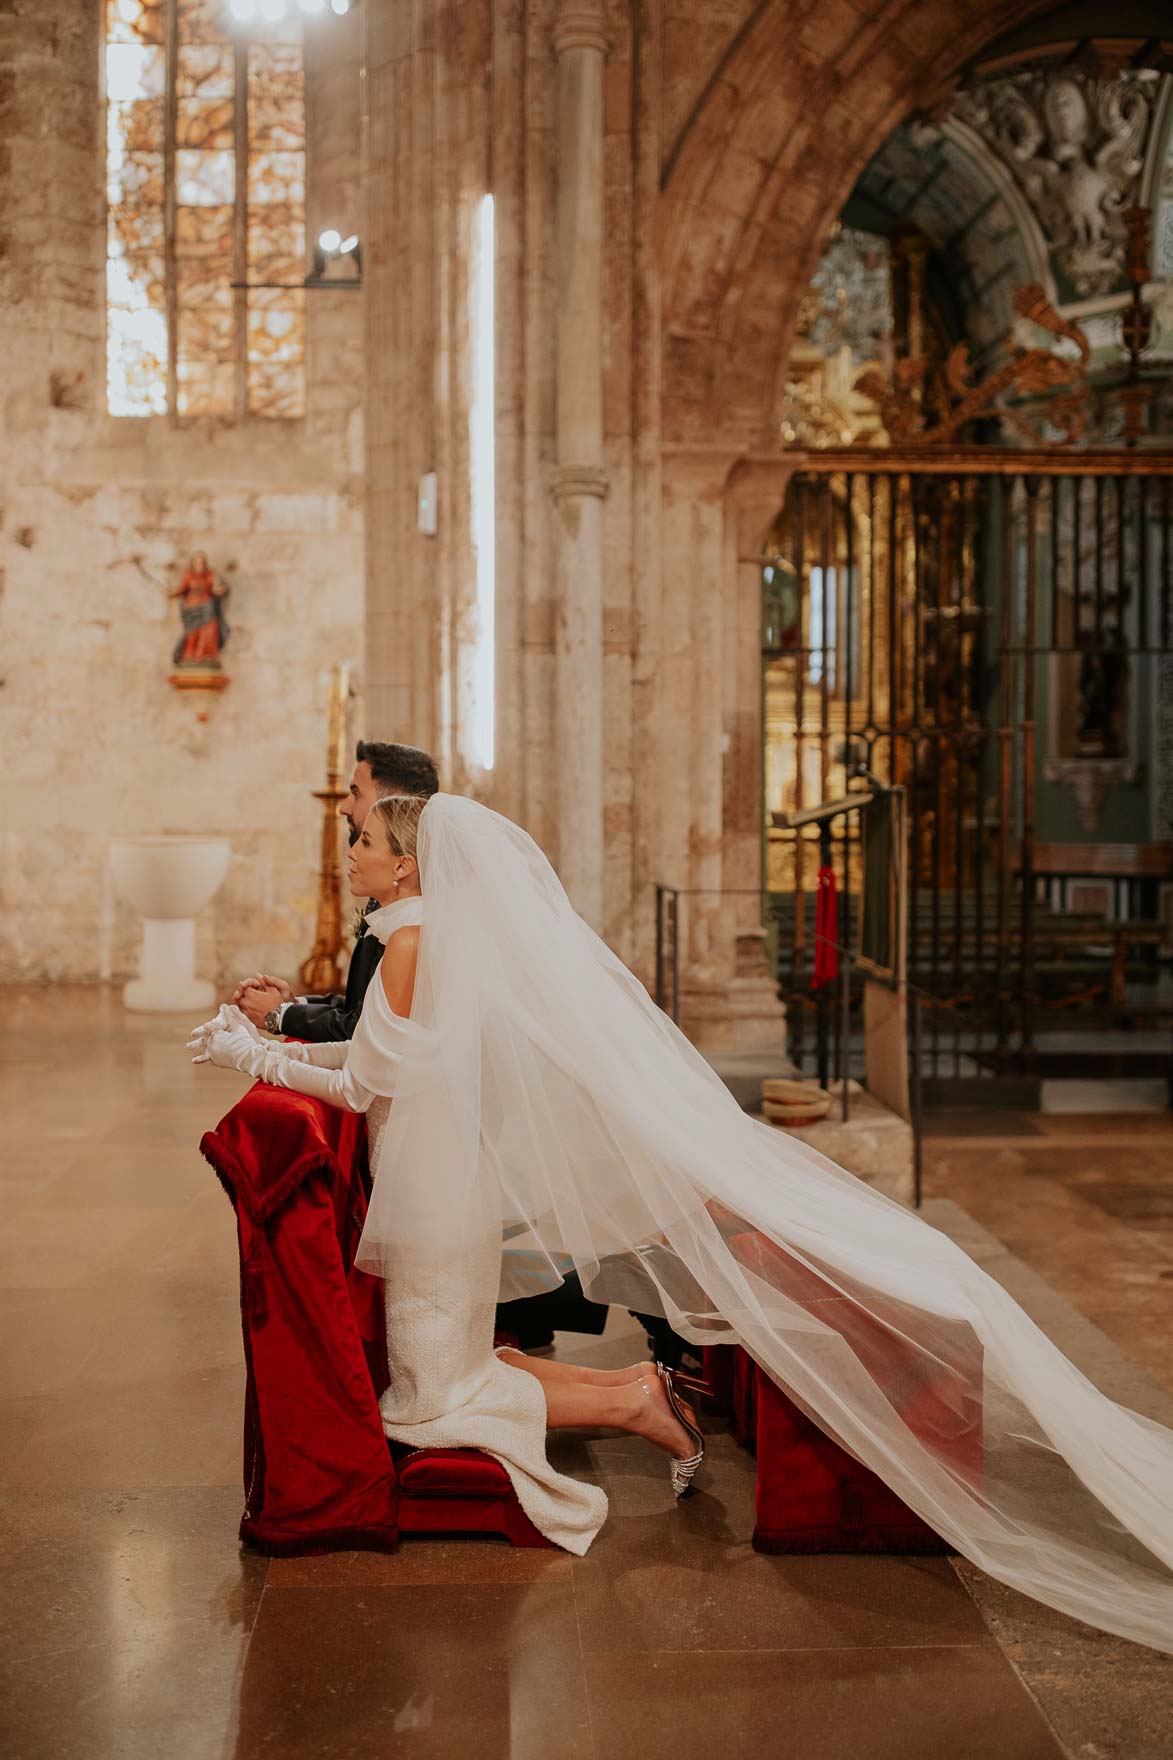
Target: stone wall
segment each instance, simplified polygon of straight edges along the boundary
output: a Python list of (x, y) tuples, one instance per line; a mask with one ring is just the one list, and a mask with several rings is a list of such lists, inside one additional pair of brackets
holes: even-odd
[[(20, 900), (18, 970), (47, 969), (53, 925), (78, 893), (97, 896), (103, 834), (172, 820), (158, 802), (173, 797), (196, 823), (231, 831), (241, 850), (222, 900), (220, 962), (288, 964), (302, 942), (312, 884), (313, 813), (301, 790), (317, 776), (319, 733), (305, 713), (329, 662), (359, 648), (359, 491), (365, 489), (367, 729), (432, 747), (448, 786), (480, 795), (534, 832), (618, 952), (652, 979), (655, 882), (709, 890), (689, 911), (685, 1014), (707, 1043), (780, 1042), (780, 1019), (762, 963), (755, 900), (717, 897), (759, 884), (760, 675), (756, 556), (786, 488), (776, 417), (796, 312), (830, 224), (869, 157), (904, 116), (943, 97), (965, 59), (1042, 0), (591, 0), (430, 0), (363, 6), (365, 363), (357, 299), (315, 295), (310, 415), (301, 434), (115, 432), (86, 406), (53, 407), (48, 388), (91, 366), (101, 326), (95, 104), (76, 104), (63, 129), (45, 127), (44, 94), (93, 93), (94, 48), (83, 0), (11, 0), (2, 25), (19, 75), (4, 99), (15, 127), (2, 222), (18, 242), (3, 271), (20, 286), (32, 266), (41, 280), (3, 320), (20, 369), (3, 417), (15, 446), (6, 535), (12, 656), (4, 698), (18, 762), (9, 765), (6, 805), (33, 803), (36, 830), (10, 818), (8, 865)], [(469, 308), (476, 206), (490, 189), (496, 205), (497, 760), (486, 772), (469, 757), (469, 663), (477, 638), (467, 465), (473, 353)], [(157, 566), (205, 541), (218, 562), (237, 561), (232, 690), (217, 708), (203, 753), (162, 681), (167, 620), (125, 560), (141, 542)], [(358, 174), (351, 65), (317, 108), (311, 175)], [(85, 869), (69, 880), (41, 858), (47, 795), (76, 809), (117, 823), (84, 833)], [(580, 198), (593, 217), (602, 195), (601, 259), (560, 280)], [(569, 323), (585, 281), (600, 287), (598, 322), (583, 323), (584, 370)], [(437, 471), (439, 533), (417, 530), (418, 480)], [(365, 372), (365, 485), (349, 414)], [(75, 776), (73, 754), (82, 725), (104, 760)], [(64, 688), (33, 692), (38, 653)], [(37, 222), (50, 198), (62, 209), (50, 240)], [(94, 969), (81, 947), (60, 970)], [(575, 635), (589, 598), (589, 642)]]
[[(98, 24), (101, 9), (89, 0), (14, 0), (0, 15), (0, 383), (4, 673), (0, 693), (2, 867), (5, 932), (0, 978), (93, 980), (131, 971), (138, 927), (107, 886), (106, 853), (111, 835), (178, 829), (228, 834), (234, 859), (218, 898), (200, 922), (200, 969), (221, 979), (257, 966), (291, 975), (312, 942), (320, 811), (308, 791), (322, 782), (330, 663), (362, 660), (362, 295), (308, 294), (308, 408), (304, 422), (170, 425), (164, 417), (114, 420), (104, 414), (104, 226)], [(307, 77), (310, 226), (356, 219), (359, 167), (358, 28), (350, 19), (321, 34)], [(178, 613), (136, 563), (172, 588), (191, 551), (203, 548), (232, 583), (225, 668), (233, 681), (200, 728), (191, 704), (167, 684)]]
[[(519, 816), (560, 866), (573, 896), (646, 980), (652, 979), (655, 882), (710, 890), (689, 908), (685, 1014), (708, 1044), (780, 1040), (780, 1019), (764, 969), (756, 903), (716, 895), (760, 885), (760, 651), (756, 556), (783, 497), (788, 467), (777, 438), (778, 397), (797, 309), (829, 227), (867, 160), (902, 117), (944, 93), (968, 55), (1046, 0), (876, 0), (607, 0), (420, 0), (411, 8), (368, 8), (368, 228), (378, 260), (368, 296), (374, 418), (369, 437), (368, 661), (387, 715), (446, 756), (448, 780)], [(468, 212), (488, 187), (497, 208), (497, 554), (499, 758), (490, 774), (461, 765), (460, 650), (476, 634), (467, 611), (472, 564), (462, 478), (468, 409)], [(575, 202), (593, 211), (595, 176), (602, 183), (602, 465), (596, 464), (580, 421), (595, 393), (558, 338), (594, 269), (572, 227)], [(597, 473), (601, 473), (602, 654), (574, 644), (575, 581), (594, 607)], [(440, 536), (427, 540), (414, 531), (418, 475), (439, 471)], [(607, 39), (601, 110), (583, 98), (598, 37)], [(561, 456), (577, 421), (580, 458)], [(570, 239), (576, 273), (559, 285)], [(572, 742), (576, 715), (582, 727), (580, 764)]]

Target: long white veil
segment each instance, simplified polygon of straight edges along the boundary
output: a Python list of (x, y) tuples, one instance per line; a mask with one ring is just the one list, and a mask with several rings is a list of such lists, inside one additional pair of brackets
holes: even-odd
[(591, 1298), (664, 1314), (679, 1333), (696, 1344), (740, 1342), (801, 1409), (972, 1562), (1017, 1589), (1095, 1626), (1173, 1653), (1173, 1432), (1108, 1399), (1068, 1361), (1009, 1295), (946, 1236), (793, 1138), (749, 1118), (644, 988), (573, 909), (549, 862), (523, 830), (475, 801), (439, 794), (424, 807), (418, 832), (424, 918), (415, 995), (357, 1264), (374, 1272), (402, 1254), (458, 1255), (489, 1232), (502, 1238), (502, 1300), (555, 1287), (573, 1264)]

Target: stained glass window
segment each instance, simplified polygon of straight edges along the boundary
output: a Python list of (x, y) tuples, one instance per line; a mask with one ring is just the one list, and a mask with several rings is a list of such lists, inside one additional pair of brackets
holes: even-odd
[(267, 26), (264, 37), (246, 38), (231, 29), (225, 0), (106, 0), (107, 184), (107, 400), (110, 413), (132, 417), (170, 411), (180, 417), (297, 416), (304, 414), (305, 119), (302, 43), (297, 23)]

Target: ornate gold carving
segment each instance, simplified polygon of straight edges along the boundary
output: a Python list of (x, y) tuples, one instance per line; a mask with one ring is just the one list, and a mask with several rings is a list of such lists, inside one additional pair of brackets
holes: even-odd
[(1134, 447), (1147, 430), (1147, 414), (1154, 388), (1141, 379), (1141, 355), (1150, 342), (1152, 330), (1152, 314), (1143, 297), (1149, 274), (1151, 215), (1149, 208), (1134, 206), (1126, 210), (1123, 217), (1128, 231), (1127, 272), (1130, 288), (1130, 301), (1121, 314), (1121, 338), (1129, 357), (1128, 378), (1116, 393), (1123, 410), (1123, 433), (1126, 446)]
[(857, 440), (859, 429), (846, 409), (838, 402), (820, 393), (812, 380), (793, 379), (786, 382), (780, 421), (780, 431), (784, 443), (818, 450), (831, 446), (849, 445)]
[(1110, 291), (1120, 282), (1126, 231), (1123, 212), (1137, 191), (1161, 76), (1153, 69), (1128, 70), (1106, 80), (1085, 68), (1069, 64), (1043, 72), (1029, 71), (980, 85), (959, 100), (954, 113), (976, 130), (1010, 168), (1040, 217), (1054, 255), (1078, 294), (1086, 296)]
[(890, 378), (878, 367), (870, 368), (857, 379), (855, 389), (875, 401), (889, 436), (896, 445), (939, 446), (951, 443), (964, 426), (984, 415), (997, 414), (1033, 443), (1041, 443), (1045, 436), (1022, 412), (997, 401), (1010, 392), (1043, 398), (1046, 421), (1061, 433), (1063, 444), (1074, 444), (1084, 437), (1089, 386), (1086, 377), (1091, 348), (1081, 327), (1062, 317), (1048, 301), (1041, 286), (1033, 284), (1018, 290), (1013, 301), (1019, 315), (1075, 345), (1076, 354), (1060, 354), (1047, 348), (1010, 345), (1008, 359), (976, 385), (971, 385), (967, 343), (959, 343), (951, 350), (946, 363), (946, 384), (956, 401), (945, 418), (927, 429), (921, 400), (927, 365), (922, 355), (896, 361)]

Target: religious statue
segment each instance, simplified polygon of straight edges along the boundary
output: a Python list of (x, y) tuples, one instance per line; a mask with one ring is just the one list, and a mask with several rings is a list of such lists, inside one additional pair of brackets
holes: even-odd
[(230, 589), (210, 566), (204, 553), (196, 552), (191, 558), (178, 586), (169, 596), (179, 600), (183, 632), (173, 651), (172, 663), (180, 667), (194, 666), (219, 669), (221, 652), (229, 636), (224, 604)]

